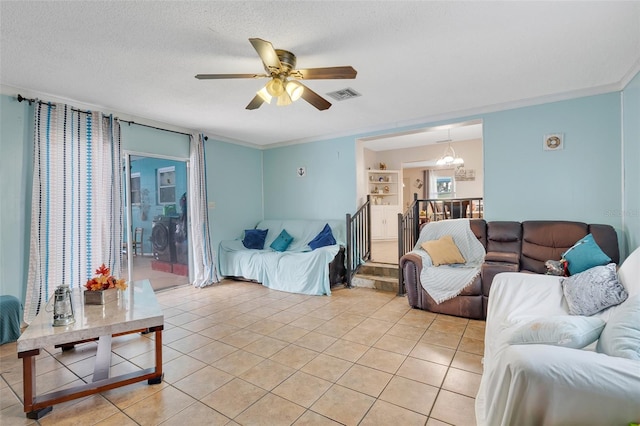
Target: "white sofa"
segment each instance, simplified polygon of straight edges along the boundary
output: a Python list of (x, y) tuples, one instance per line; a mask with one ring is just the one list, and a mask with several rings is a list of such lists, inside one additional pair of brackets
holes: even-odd
[[(331, 291), (330, 264), (334, 276), (344, 275), (344, 260), (344, 253), (340, 248), (345, 246), (346, 236), (346, 222), (338, 220), (295, 220), (262, 220), (255, 228), (268, 230), (263, 249), (247, 249), (243, 244), (241, 239), (221, 241), (219, 248), (219, 271), (223, 276), (240, 278), (258, 282), (269, 288), (282, 291), (312, 295), (329, 295)], [(337, 244), (311, 250), (308, 244), (323, 228), (327, 223)], [(286, 230), (294, 239), (284, 252), (275, 251), (269, 247), (282, 231)]]
[[(561, 278), (552, 276), (517, 273), (503, 273), (496, 276), (491, 287), (485, 337), (484, 370), (475, 406), (478, 425), (627, 425), (640, 422), (640, 360), (611, 356), (599, 352), (600, 346), (595, 342), (582, 349), (576, 349), (545, 344), (510, 344), (518, 328), (525, 322), (534, 318), (546, 318), (569, 315), (567, 304), (562, 291)], [(606, 321), (605, 329), (622, 317), (633, 320), (635, 325), (624, 329), (633, 338), (622, 340), (631, 345), (631, 354), (640, 354), (640, 341), (637, 321), (640, 302), (640, 248), (632, 253), (619, 268), (618, 276), (629, 296), (624, 302), (594, 315)]]

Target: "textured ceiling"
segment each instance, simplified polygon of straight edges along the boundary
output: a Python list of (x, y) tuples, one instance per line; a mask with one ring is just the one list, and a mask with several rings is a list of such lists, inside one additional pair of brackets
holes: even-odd
[[(88, 105), (208, 134), (225, 140), (258, 145), (265, 145), (312, 140), (396, 127), (529, 102), (616, 90), (640, 67), (640, 1), (614, 2), (383, 2), (235, 2), (106, 2), (98, 1), (70, 2), (0, 1), (0, 82), (4, 93), (55, 97), (76, 105)], [(355, 80), (310, 80), (305, 83), (320, 95), (350, 86), (363, 96), (334, 103), (329, 110), (319, 111), (302, 100), (284, 108), (266, 104), (254, 111), (244, 109), (266, 80), (195, 80), (196, 73), (263, 73), (263, 66), (247, 38), (260, 37), (296, 54), (299, 68), (351, 65), (359, 72)]]

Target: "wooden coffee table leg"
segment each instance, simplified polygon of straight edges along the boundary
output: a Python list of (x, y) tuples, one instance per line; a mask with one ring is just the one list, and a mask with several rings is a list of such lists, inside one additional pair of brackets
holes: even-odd
[(147, 380), (149, 385), (161, 383), (163, 378), (162, 363), (162, 334), (163, 326), (158, 326), (151, 330), (155, 331), (155, 369), (156, 377)]
[(34, 350), (19, 353), (18, 357), (23, 359), (23, 377), (24, 399), (24, 410), (27, 418), (38, 420), (52, 410), (51, 406), (35, 410), (32, 409), (35, 401), (36, 389), (36, 357), (40, 352), (39, 348)]

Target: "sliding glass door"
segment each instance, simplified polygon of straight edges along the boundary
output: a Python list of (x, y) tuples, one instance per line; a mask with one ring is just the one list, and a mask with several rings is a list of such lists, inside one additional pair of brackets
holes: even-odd
[(149, 279), (155, 291), (182, 285), (189, 284), (189, 247), (187, 203), (188, 181), (188, 161), (173, 158), (152, 156), (145, 154), (125, 153), (123, 164), (125, 219), (123, 241), (123, 275), (130, 280)]

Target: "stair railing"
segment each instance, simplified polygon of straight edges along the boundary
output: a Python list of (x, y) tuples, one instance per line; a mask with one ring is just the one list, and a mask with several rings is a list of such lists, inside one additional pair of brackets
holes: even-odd
[(416, 243), (419, 234), (420, 220), (420, 211), (419, 206), (421, 201), (417, 199), (417, 194), (414, 192), (414, 200), (404, 213), (398, 213), (398, 281), (398, 296), (404, 295), (404, 286), (403, 271), (399, 264), (399, 261), (402, 256), (412, 250)]
[(346, 213), (346, 264), (346, 275), (347, 287), (351, 287), (353, 277), (357, 271), (360, 265), (371, 259), (371, 221), (370, 196), (367, 194), (367, 200), (353, 215)]

